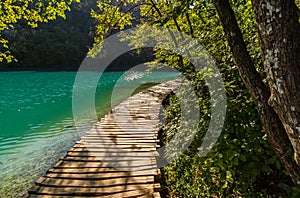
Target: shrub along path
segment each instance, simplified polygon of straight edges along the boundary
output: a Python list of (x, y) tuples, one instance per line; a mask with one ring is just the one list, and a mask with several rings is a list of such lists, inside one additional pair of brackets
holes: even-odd
[(159, 154), (155, 151), (159, 147), (157, 137), (160, 126), (159, 115), (161, 105), (164, 98), (178, 85), (178, 81), (169, 81), (169, 82), (157, 85), (139, 93), (129, 98), (116, 107), (99, 122), (68, 151), (66, 155), (59, 160), (45, 175), (41, 177), (35, 182), (35, 186), (29, 191), (28, 197), (32, 198), (37, 197), (47, 198), (64, 197), (107, 197), (111, 198), (116, 197), (160, 197), (159, 189), (161, 185), (155, 180), (160, 172), (156, 165), (156, 156)]

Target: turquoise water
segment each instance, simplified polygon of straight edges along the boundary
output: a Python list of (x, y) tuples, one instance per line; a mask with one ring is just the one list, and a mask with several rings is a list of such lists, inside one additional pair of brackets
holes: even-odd
[[(52, 165), (91, 127), (95, 120), (90, 119), (88, 115), (76, 126), (78, 130), (75, 129), (72, 111), (72, 96), (73, 84), (76, 76), (76, 72), (0, 72), (0, 189), (0, 197), (6, 196), (17, 197), (21, 193), (26, 191), (35, 178), (41, 175)], [(122, 93), (118, 94), (118, 101), (125, 99), (131, 92), (141, 84), (148, 82), (158, 82), (172, 79), (177, 75), (176, 73), (156, 72), (146, 75), (140, 72), (123, 73), (121, 72), (107, 72), (102, 75), (98, 83), (96, 95), (96, 106), (98, 117), (102, 116), (110, 110), (111, 102), (111, 94), (113, 89), (122, 90)]]

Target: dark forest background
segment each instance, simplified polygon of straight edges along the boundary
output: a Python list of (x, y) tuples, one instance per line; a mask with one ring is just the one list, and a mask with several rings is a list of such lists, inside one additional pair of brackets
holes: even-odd
[[(82, 0), (81, 3), (76, 3), (71, 6), (71, 11), (67, 13), (67, 19), (57, 18), (59, 19), (46, 23), (40, 24), (37, 28), (33, 29), (27, 25), (26, 21), (16, 24), (14, 30), (4, 32), (4, 36), (9, 40), (10, 46), (10, 50), (17, 60), (17, 62), (8, 63), (4, 62), (0, 63), (0, 70), (4, 71), (11, 70), (77, 70), (84, 58), (85, 58), (89, 48), (92, 47), (94, 35), (94, 29), (96, 22), (90, 17), (90, 9), (97, 9), (96, 2), (95, 0)], [(152, 50), (147, 49), (138, 54), (133, 51), (123, 55), (114, 61), (110, 66), (108, 70), (114, 71), (125, 70), (132, 66), (153, 59)]]

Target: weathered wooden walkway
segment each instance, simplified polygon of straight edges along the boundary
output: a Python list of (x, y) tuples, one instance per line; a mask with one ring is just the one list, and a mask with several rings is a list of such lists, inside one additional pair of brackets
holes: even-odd
[(157, 85), (131, 97), (116, 107), (90, 130), (86, 135), (82, 137), (54, 167), (48, 170), (46, 174), (35, 182), (35, 187), (30, 190), (28, 197), (32, 198), (37, 197), (47, 198), (66, 197), (107, 197), (111, 198), (134, 197), (161, 197), (159, 192), (160, 186), (157, 177), (160, 173), (156, 166), (157, 147), (159, 147), (157, 137), (160, 123), (158, 117), (162, 101), (169, 92), (173, 89), (176, 84), (177, 83), (173, 81)]

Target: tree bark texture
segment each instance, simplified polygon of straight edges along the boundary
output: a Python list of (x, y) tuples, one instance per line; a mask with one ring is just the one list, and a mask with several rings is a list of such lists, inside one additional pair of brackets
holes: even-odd
[[(228, 0), (212, 0), (215, 6), (219, 15), (226, 36), (242, 79), (254, 100), (256, 105), (265, 131), (272, 146), (279, 157), (283, 165), (289, 173), (292, 178), (297, 185), (300, 186), (300, 166), (297, 165), (295, 161), (286, 151), (295, 149), (294, 145), (298, 145), (294, 142), (296, 135), (293, 140), (290, 137), (290, 132), (286, 130), (285, 121), (283, 120), (291, 120), (286, 113), (279, 114), (278, 112), (285, 107), (278, 107), (282, 103), (278, 103), (274, 106), (271, 101), (274, 94), (272, 86), (275, 81), (276, 84), (276, 78), (273, 78), (269, 84), (271, 88), (271, 93), (262, 80), (248, 52), (233, 11)], [(281, 87), (284, 97), (287, 98), (291, 92), (287, 90), (287, 86), (284, 90), (282, 86), (286, 86), (284, 81), (287, 77), (286, 75), (285, 78), (281, 78)], [(276, 48), (271, 44), (267, 48), (262, 46), (263, 55), (268, 54), (267, 49), (272, 50), (273, 55)], [(295, 110), (292, 112), (299, 113), (300, 108), (293, 103), (295, 107), (288, 110)], [(300, 99), (294, 93), (289, 100), (296, 101)], [(286, 83), (297, 87), (296, 78), (292, 81)], [(260, 23), (258, 18), (258, 26), (264, 26), (265, 24)], [(270, 70), (266, 70), (266, 71), (270, 77)], [(282, 49), (282, 54), (285, 53), (283, 48)], [(256, 10), (257, 15), (261, 14)], [(282, 65), (281, 67), (286, 67), (286, 65)], [(286, 70), (290, 69), (289, 65)], [(268, 40), (267, 36), (264, 40)], [(298, 115), (298, 119), (300, 119), (299, 114)], [(260, 0), (256, 1), (260, 3)], [(293, 55), (296, 55), (295, 51)], [(265, 61), (264, 64), (268, 64)], [(255, 5), (254, 0), (253, 3)]]
[(264, 66), (267, 73), (269, 86), (271, 91), (271, 95), (269, 99), (269, 103), (277, 113), (282, 123), (294, 149), (294, 157), (298, 165), (300, 166), (300, 88), (300, 26), (298, 13), (298, 9), (294, 1), (290, 0), (253, 0), (252, 2), (259, 29), (259, 35), (263, 58)]

